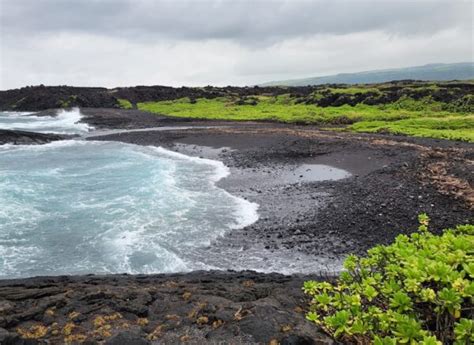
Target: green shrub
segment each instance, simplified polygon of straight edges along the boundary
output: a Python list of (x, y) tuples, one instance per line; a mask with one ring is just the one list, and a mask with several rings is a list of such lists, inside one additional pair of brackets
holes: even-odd
[(77, 99), (77, 96), (75, 95), (70, 95), (66, 100), (62, 99), (58, 100), (57, 105), (60, 108), (69, 108), (73, 105), (74, 105)]
[(474, 344), (474, 225), (461, 225), (453, 229), (449, 229), (439, 236), (433, 234), (428, 231), (429, 218), (423, 213), (419, 218), (420, 224), (419, 231), (408, 236), (399, 235), (393, 244), (387, 246), (379, 245), (369, 250), (366, 257), (349, 256), (344, 263), (345, 269), (334, 283), (310, 281), (304, 283), (303, 291), (312, 297), (310, 309), (307, 315), (307, 319), (316, 323), (334, 337), (348, 343), (385, 345), (406, 344), (440, 344), (444, 343), (465, 344)]
[(133, 107), (132, 103), (129, 100), (125, 99), (117, 99), (117, 101), (119, 105), (120, 108), (125, 109), (132, 109)]
[(470, 94), (471, 95), (466, 95), (450, 103), (445, 103), (443, 106), (443, 110), (453, 112), (458, 112), (473, 113), (474, 111), (474, 95)]
[(382, 105), (381, 108), (389, 109), (402, 110), (414, 111), (435, 112), (441, 112), (443, 103), (434, 101), (431, 97), (425, 97), (421, 99), (417, 100), (406, 96), (404, 96), (395, 102)]

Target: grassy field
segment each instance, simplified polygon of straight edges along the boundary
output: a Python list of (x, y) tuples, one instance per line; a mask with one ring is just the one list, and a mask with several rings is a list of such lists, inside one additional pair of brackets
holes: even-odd
[[(209, 99), (199, 99), (192, 101), (188, 98), (167, 101), (138, 103), (138, 108), (145, 111), (180, 117), (206, 119), (229, 120), (269, 120), (290, 123), (318, 124), (324, 127), (332, 127), (339, 125), (336, 129), (360, 132), (386, 132), (416, 136), (467, 141), (474, 142), (474, 113), (452, 110), (448, 105), (424, 99), (417, 101), (405, 98), (389, 104), (375, 105), (361, 104), (323, 107), (312, 104), (298, 103), (298, 99), (287, 95), (277, 96), (256, 96), (244, 98), (224, 97)], [(355, 92), (352, 88), (348, 94)], [(342, 92), (338, 88), (337, 93)]]

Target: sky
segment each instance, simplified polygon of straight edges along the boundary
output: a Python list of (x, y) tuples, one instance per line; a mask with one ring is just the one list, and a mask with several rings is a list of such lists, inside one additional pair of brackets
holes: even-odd
[(474, 1), (468, 0), (271, 0), (4, 0), (0, 0), (0, 86), (2, 90), (40, 84), (49, 85), (100, 86), (110, 87), (141, 85), (199, 86), (212, 85), (252, 85), (267, 81), (327, 75), (339, 73), (412, 66), (442, 62), (465, 62), (474, 61), (473, 32)]

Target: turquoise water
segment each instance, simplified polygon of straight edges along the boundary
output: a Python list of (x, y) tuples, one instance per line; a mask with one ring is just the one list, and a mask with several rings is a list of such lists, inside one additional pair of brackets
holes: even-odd
[[(7, 278), (25, 276), (85, 273), (147, 273), (183, 271), (208, 268), (200, 260), (196, 252), (206, 255), (204, 248), (213, 240), (234, 228), (244, 227), (257, 219), (257, 205), (231, 195), (216, 186), (215, 182), (228, 174), (228, 170), (221, 162), (189, 157), (154, 147), (145, 147), (114, 142), (84, 141), (69, 140), (34, 146), (0, 145), (0, 278)], [(192, 258), (186, 255), (193, 252)]]

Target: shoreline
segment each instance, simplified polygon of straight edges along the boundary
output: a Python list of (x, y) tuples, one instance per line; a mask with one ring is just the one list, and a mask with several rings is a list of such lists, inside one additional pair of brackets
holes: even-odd
[[(416, 230), (416, 211), (441, 214), (448, 212), (441, 220), (432, 219), (438, 229), (470, 221), (469, 207), (462, 198), (440, 194), (435, 185), (421, 181), (419, 162), (425, 150), (433, 150), (438, 155), (447, 151), (459, 155), (458, 164), (451, 170), (471, 184), (469, 157), (474, 149), (474, 144), (382, 135), (359, 135), (321, 131), (314, 127), (267, 123), (237, 122), (207, 121), (204, 127), (202, 121), (179, 119), (175, 123), (172, 118), (152, 115), (134, 110), (100, 109), (81, 109), (84, 121), (97, 131), (84, 136), (83, 140), (102, 141), (115, 141), (145, 146), (160, 147), (190, 157), (218, 160), (229, 169), (230, 175), (215, 183), (229, 194), (259, 204), (259, 218), (256, 223), (241, 229), (236, 229), (215, 242), (211, 248), (218, 251), (231, 247), (247, 250), (257, 243), (262, 245), (257, 250), (280, 255), (285, 251), (307, 255), (302, 261), (310, 261), (309, 256), (336, 261), (351, 253), (360, 254), (375, 244), (389, 242), (400, 232), (407, 233)], [(347, 178), (313, 182), (300, 167), (325, 165), (351, 173)], [(355, 218), (345, 217), (345, 213), (360, 211), (369, 234), (344, 228), (330, 213), (342, 214), (346, 225), (355, 225)], [(393, 189), (408, 200), (392, 198), (388, 202), (378, 194), (379, 183)], [(370, 229), (377, 225), (390, 231), (389, 236), (379, 236)], [(328, 220), (333, 229), (323, 233), (314, 229), (327, 227)], [(316, 272), (308, 270), (290, 270), (287, 274)], [(366, 201), (362, 208), (354, 203), (354, 199)], [(51, 135), (51, 140), (70, 139)], [(48, 135), (37, 134), (43, 137), (48, 142)], [(130, 132), (113, 132), (118, 130), (130, 130)], [(404, 202), (416, 207), (405, 207)], [(404, 207), (398, 214), (397, 207)], [(334, 268), (322, 271), (334, 272)], [(397, 223), (406, 225), (396, 228)], [(370, 213), (370, 207), (377, 209)], [(153, 129), (147, 132), (147, 126)]]
[[(262, 261), (267, 268), (261, 266), (247, 267), (248, 263), (244, 263), (240, 266), (222, 267), (223, 270), (228, 269), (237, 271), (252, 270), (259, 273), (293, 275), (302, 275), (336, 274), (342, 266), (342, 258), (315, 256), (296, 250), (279, 247), (274, 248), (254, 242), (253, 238), (249, 237), (249, 231), (258, 228), (265, 229), (269, 220), (275, 216), (275, 208), (281, 208), (286, 201), (281, 200), (277, 204), (278, 196), (273, 195), (273, 191), (281, 196), (281, 191), (287, 189), (291, 185), (301, 186), (301, 182), (295, 182), (288, 177), (297, 169), (299, 165), (272, 165), (271, 169), (277, 172), (278, 178), (269, 172), (269, 167), (243, 168), (234, 164), (230, 166), (224, 163), (230, 163), (228, 153), (239, 152), (228, 147), (215, 148), (207, 146), (176, 143), (166, 149), (191, 157), (209, 159), (223, 162), (229, 170), (229, 174), (216, 182), (217, 186), (233, 196), (258, 205), (258, 219), (245, 227), (238, 227), (226, 233), (214, 241), (208, 249), (213, 255), (226, 257), (225, 261), (234, 263), (238, 262), (238, 257), (244, 255), (247, 261)], [(295, 217), (298, 209), (308, 200), (306, 198), (293, 207), (285, 211), (281, 218)], [(324, 192), (311, 199), (323, 204), (331, 196)], [(304, 176), (300, 174), (297, 178), (304, 180)]]
[[(232, 173), (216, 183), (228, 192), (260, 205), (260, 219), (250, 226), (232, 231), (208, 249), (220, 254), (239, 249), (244, 259), (250, 259), (255, 251), (268, 253), (268, 266), (289, 252), (288, 262), (304, 261), (308, 258), (325, 258), (332, 262), (351, 253), (359, 254), (375, 244), (390, 242), (399, 233), (409, 233), (416, 230), (418, 213), (426, 212), (431, 216), (433, 228), (440, 229), (473, 220), (469, 187), (472, 183), (473, 144), (377, 134), (369, 135), (322, 131), (315, 127), (268, 123), (177, 120), (140, 112), (111, 109), (81, 109), (85, 121), (100, 130), (173, 126), (194, 128), (159, 131), (142, 131), (112, 134), (91, 139), (159, 146), (185, 154), (222, 161)], [(329, 276), (296, 274), (288, 275), (242, 271), (195, 271), (181, 274), (42, 277), (0, 281), (0, 342), (3, 333), (15, 344), (22, 344), (15, 330), (41, 324), (48, 328), (48, 339), (61, 343), (65, 325), (72, 322), (75, 326), (73, 334), (84, 335), (93, 342), (108, 340), (108, 344), (118, 344), (125, 339), (150, 343), (161, 341), (180, 342), (183, 335), (191, 343), (214, 343), (235, 341), (265, 343), (275, 340), (283, 344), (329, 344), (333, 342), (316, 327), (304, 319), (304, 312), (308, 301), (300, 289), (304, 279), (321, 279)], [(324, 164), (348, 171), (353, 175), (341, 180), (317, 182), (286, 180), (285, 172), (292, 171), (303, 164)], [(111, 319), (112, 334), (98, 334), (93, 321), (99, 315), (113, 316), (115, 312), (121, 315), (116, 317), (130, 326), (124, 328)], [(57, 335), (53, 336), (54, 327), (59, 327)]]

